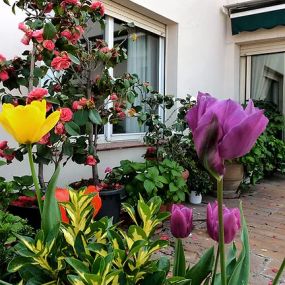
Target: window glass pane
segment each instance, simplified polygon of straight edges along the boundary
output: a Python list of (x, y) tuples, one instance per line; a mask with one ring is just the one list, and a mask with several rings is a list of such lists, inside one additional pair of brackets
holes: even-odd
[(281, 112), (284, 113), (283, 102), (284, 77), (285, 65), (285, 53), (278, 53), (272, 54), (260, 55), (252, 56), (251, 84), (251, 98), (257, 100), (266, 100), (275, 103), (278, 107)]
[[(126, 39), (127, 32), (118, 32), (122, 29), (121, 22), (115, 19), (114, 30), (114, 45), (120, 44), (127, 50), (128, 58), (127, 60), (121, 63), (114, 68), (114, 77), (118, 77), (127, 72), (132, 74), (136, 73), (141, 81), (148, 82), (153, 86), (156, 91), (159, 87), (159, 36), (153, 34), (140, 28), (135, 28), (136, 40), (131, 37)], [(127, 118), (119, 124), (113, 126), (113, 134), (124, 133), (136, 133), (145, 132), (145, 127), (139, 127), (136, 118)], [(137, 98), (135, 105), (137, 105), (141, 102), (141, 98)]]

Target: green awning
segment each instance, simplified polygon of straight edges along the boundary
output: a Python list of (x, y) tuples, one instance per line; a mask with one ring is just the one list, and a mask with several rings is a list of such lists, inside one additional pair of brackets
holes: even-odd
[(248, 31), (254, 31), (261, 28), (270, 29), (280, 25), (285, 26), (285, 9), (279, 9), (281, 10), (276, 10), (260, 13), (248, 15), (240, 16), (235, 16), (235, 14), (231, 14), (232, 30), (232, 34), (235, 35), (241, 33), (239, 32)]

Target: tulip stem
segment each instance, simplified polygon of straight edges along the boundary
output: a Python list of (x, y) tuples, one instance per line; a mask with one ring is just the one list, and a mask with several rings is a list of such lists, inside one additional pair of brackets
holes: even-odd
[(226, 273), (225, 259), (224, 232), (223, 213), (223, 177), (219, 177), (217, 180), (217, 192), (218, 206), (219, 226), (219, 246), (220, 258), (221, 278), (221, 283), (222, 285), (226, 285), (227, 284)]
[(218, 245), (217, 252), (215, 260), (214, 271), (212, 275), (212, 280), (211, 285), (214, 285), (215, 281), (215, 278), (218, 265), (218, 262), (220, 254), (219, 246)]
[(285, 257), (280, 268), (272, 284), (275, 285), (277, 285), (281, 276), (283, 271), (284, 271), (285, 267)]
[(29, 161), (31, 172), (35, 188), (38, 204), (38, 205), (40, 212), (41, 217), (42, 215), (42, 208), (43, 210), (42, 203), (42, 198), (40, 189), (39, 184), (36, 173), (33, 158), (32, 149), (32, 145), (30, 144), (28, 145), (27, 145)]

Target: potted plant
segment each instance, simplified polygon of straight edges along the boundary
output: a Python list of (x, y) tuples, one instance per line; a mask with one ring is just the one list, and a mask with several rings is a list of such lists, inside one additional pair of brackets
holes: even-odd
[(25, 176), (20, 177), (14, 176), (12, 181), (7, 181), (2, 177), (0, 177), (0, 209), (9, 211), (12, 214), (28, 220), (28, 223), (36, 229), (40, 229), (40, 218), (39, 211), (35, 194), (33, 180), (31, 176)]
[(226, 161), (225, 164), (224, 184), (223, 187), (224, 187), (223, 196), (225, 198), (237, 198), (239, 194), (238, 193), (238, 189), (244, 178), (244, 165), (235, 160), (231, 160), (233, 161)]
[[(12, 60), (7, 60), (2, 54), (0, 58), (0, 71), (8, 75), (0, 78), (4, 86), (9, 90), (21, 89), (23, 85), (28, 87), (28, 96), (15, 96), (3, 89), (1, 93), (2, 103), (10, 103), (14, 105), (28, 105), (35, 101), (47, 100), (47, 114), (51, 114), (58, 109), (61, 113), (60, 119), (55, 128), (40, 139), (33, 154), (38, 166), (39, 179), (41, 187), (45, 187), (44, 165), (53, 163), (56, 169), (61, 164), (65, 165), (70, 159), (76, 163), (90, 167), (90, 183), (97, 186), (104, 198), (118, 196), (123, 189), (111, 189), (104, 187), (100, 187), (100, 182), (97, 165), (100, 161), (98, 154), (98, 136), (107, 124), (116, 124), (126, 117), (137, 117), (140, 121), (144, 121), (145, 113), (141, 107), (135, 105), (135, 100), (139, 95), (145, 96), (150, 93), (157, 94), (150, 86), (139, 81), (137, 75), (125, 74), (118, 78), (114, 78), (109, 74), (109, 70), (127, 58), (125, 49), (120, 45), (109, 48), (106, 42), (101, 39), (90, 39), (85, 32), (91, 29), (97, 21), (104, 26), (104, 5), (99, 1), (59, 1), (35, 3), (32, 0), (28, 1), (18, 0), (13, 3), (13, 9), (17, 7), (25, 11), (27, 16), (24, 22), (19, 24), (19, 28), (24, 34), (22, 43), (26, 45), (32, 42), (32, 50), (26, 50), (21, 58), (17, 57)], [(17, 160), (22, 160), (27, 148), (21, 146), (13, 151)], [(40, 81), (42, 84), (41, 88), (35, 88)], [(127, 30), (131, 29), (131, 25), (124, 25)]]

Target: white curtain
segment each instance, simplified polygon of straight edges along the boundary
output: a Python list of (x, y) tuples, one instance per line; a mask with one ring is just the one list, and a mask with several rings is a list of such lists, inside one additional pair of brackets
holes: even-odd
[[(136, 41), (134, 41), (130, 38), (128, 41), (128, 52), (127, 71), (132, 74), (137, 74), (141, 82), (149, 82), (157, 91), (158, 87), (158, 67), (159, 57), (158, 59), (159, 51), (159, 38), (156, 36), (142, 32), (138, 32)], [(137, 133), (145, 131), (144, 127), (140, 127), (136, 119), (134, 118), (126, 118), (125, 123), (125, 133)], [(135, 104), (135, 105), (139, 105), (142, 98), (137, 98)]]
[(270, 54), (264, 55), (252, 56), (251, 87), (251, 98), (258, 100), (268, 100), (272, 101), (277, 104), (281, 101), (278, 97), (283, 95), (283, 88), (279, 87), (284, 75), (284, 56), (283, 52), (278, 54)]

